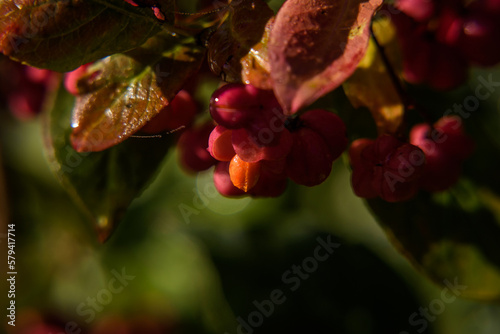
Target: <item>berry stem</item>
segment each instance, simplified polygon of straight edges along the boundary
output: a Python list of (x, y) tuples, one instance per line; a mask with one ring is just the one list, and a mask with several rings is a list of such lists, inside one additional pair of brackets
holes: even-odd
[(399, 78), (395, 72), (383, 46), (379, 42), (375, 35), (373, 30), (373, 26), (371, 24), (370, 29), (371, 35), (384, 64), (384, 65), (395, 88), (406, 109), (410, 109), (414, 108), (414, 104), (411, 98), (407, 93), (402, 84)]
[(373, 29), (373, 25), (370, 25), (370, 30), (372, 38), (378, 50), (385, 67), (394, 86), (404, 106), (405, 111), (416, 109), (419, 113), (424, 119), (427, 123), (432, 124), (432, 119), (426, 109), (417, 103), (408, 93), (404, 87), (399, 77), (395, 72), (393, 67), (387, 55), (383, 46), (379, 42), (375, 35)]

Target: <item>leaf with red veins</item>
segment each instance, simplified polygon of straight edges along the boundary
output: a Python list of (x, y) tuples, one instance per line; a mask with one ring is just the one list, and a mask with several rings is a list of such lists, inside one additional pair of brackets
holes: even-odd
[[(82, 65), (115, 53), (128, 51), (143, 44), (148, 39), (160, 31), (161, 26), (151, 9), (134, 7), (122, 0), (61, 0), (57, 1), (49, 0), (18, 0), (14, 1), (0, 1), (0, 52), (16, 60), (36, 67), (49, 69), (63, 72), (70, 71)], [(170, 0), (162, 1), (162, 10), (169, 13), (165, 18), (167, 22), (173, 22), (174, 1)]]
[(125, 54), (117, 54), (106, 58), (91, 65), (77, 83), (78, 90), (80, 94), (76, 100), (72, 120), (73, 132), (71, 136), (72, 146), (79, 152), (104, 150), (125, 140), (141, 128), (172, 100), (185, 83), (200, 67), (204, 56), (204, 49), (196, 45), (193, 39), (182, 40), (167, 34), (159, 34), (146, 42), (143, 46)]
[(286, 114), (290, 115), (336, 88), (352, 74), (365, 54), (368, 43), (370, 33), (369, 29), (372, 17), (377, 8), (382, 4), (382, 0), (370, 0), (366, 1), (350, 0), (287, 0), (278, 12), (270, 37), (268, 48), (274, 90)]
[(241, 82), (242, 66), (240, 60), (247, 55), (253, 46), (260, 42), (265, 30), (266, 22), (275, 14), (263, 0), (240, 0), (229, 3), (229, 14), (226, 19), (208, 41), (208, 62), (213, 73), (222, 76), (222, 79), (229, 82)]

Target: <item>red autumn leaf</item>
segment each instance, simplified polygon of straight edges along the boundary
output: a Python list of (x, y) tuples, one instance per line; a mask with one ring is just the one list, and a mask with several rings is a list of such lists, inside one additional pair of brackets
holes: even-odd
[(271, 34), (268, 48), (271, 67), (271, 76), (275, 93), (283, 107), (286, 114), (293, 114), (301, 108), (310, 104), (320, 97), (336, 88), (353, 73), (365, 53), (369, 37), (369, 28), (373, 14), (381, 4), (383, 0), (288, 0), (281, 8), (277, 15)]

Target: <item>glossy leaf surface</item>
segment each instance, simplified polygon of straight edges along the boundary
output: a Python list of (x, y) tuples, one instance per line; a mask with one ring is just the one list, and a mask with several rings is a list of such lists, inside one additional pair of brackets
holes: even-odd
[(46, 115), (45, 124), (45, 141), (50, 164), (65, 188), (84, 209), (88, 214), (98, 234), (98, 238), (102, 242), (108, 238), (120, 220), (133, 199), (138, 196), (151, 181), (173, 142), (174, 135), (168, 135), (161, 138), (144, 139), (140, 138), (132, 138), (103, 152), (96, 152), (78, 153), (72, 148), (69, 138), (71, 131), (70, 123), (71, 107), (75, 99), (64, 90), (60, 89), (56, 97), (50, 114)]
[(158, 113), (160, 109), (169, 103), (184, 84), (199, 68), (203, 59), (205, 50), (194, 43), (193, 39), (181, 39), (165, 33), (151, 38), (144, 45), (125, 54), (117, 54), (97, 62), (88, 68), (86, 73), (77, 83), (78, 89), (81, 94), (76, 100), (72, 121), (73, 131), (71, 139), (74, 148), (78, 151), (100, 151), (117, 144), (129, 137), (138, 130)]
[(135, 7), (122, 0), (55, 0), (16, 0), (16, 1), (0, 1), (0, 51), (15, 60), (20, 61), (36, 67), (60, 71), (70, 71), (83, 64), (91, 62), (114, 53), (127, 51), (141, 45), (150, 37), (160, 31), (161, 25), (167, 22), (173, 22), (173, 0), (163, 1), (162, 9), (165, 14), (165, 21), (158, 20), (151, 9)]

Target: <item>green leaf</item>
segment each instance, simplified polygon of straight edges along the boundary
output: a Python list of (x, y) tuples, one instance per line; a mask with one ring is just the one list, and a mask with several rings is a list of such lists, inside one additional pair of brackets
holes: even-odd
[(266, 3), (262, 0), (238, 0), (230, 3), (228, 8), (229, 12), (227, 17), (221, 25), (211, 37), (208, 41), (208, 61), (212, 71), (216, 74), (222, 76), (222, 79), (229, 82), (241, 82), (242, 67), (241, 60), (244, 57), (251, 51), (252, 47), (261, 41), (267, 23), (274, 13)]
[(397, 248), (412, 262), (438, 284), (445, 286), (455, 281), (467, 287), (460, 291), (462, 296), (483, 300), (500, 300), (500, 225), (494, 214), (484, 204), (480, 194), (482, 191), (469, 182), (463, 181), (448, 192), (434, 195), (422, 192), (417, 198), (410, 201), (396, 204), (377, 199), (368, 201), (369, 205)]
[(75, 98), (61, 87), (57, 93), (52, 109), (46, 116), (44, 127), (45, 142), (49, 160), (52, 168), (59, 178), (65, 188), (84, 209), (89, 215), (97, 231), (99, 240), (103, 242), (109, 237), (132, 200), (140, 194), (152, 180), (174, 140), (173, 135), (150, 139), (132, 138), (104, 152), (78, 153), (73, 149), (69, 139), (71, 131), (70, 122), (72, 106)]
[(122, 0), (43, 0), (39, 1), (29, 0), (17, 0), (15, 1), (0, 1), (0, 51), (15, 60), (23, 62), (36, 67), (49, 69), (62, 72), (72, 70), (79, 66), (118, 52), (130, 50), (141, 45), (150, 37), (159, 32), (163, 23), (172, 23), (174, 19), (173, 14), (173, 0), (165, 1), (161, 8), (165, 13), (166, 20), (162, 22), (156, 18), (151, 8), (143, 8), (135, 7)]
[(151, 119), (174, 98), (176, 94), (183, 86), (188, 78), (198, 71), (204, 58), (205, 49), (195, 44), (193, 38), (182, 39), (167, 33), (161, 33), (149, 39), (144, 45), (125, 54), (117, 54), (106, 58), (95, 63), (89, 67), (83, 77), (77, 83), (81, 95), (77, 97), (72, 120), (73, 131), (71, 139), (74, 148), (79, 152), (103, 150), (119, 143), (132, 135)]
[(310, 104), (320, 97), (335, 89), (352, 74), (363, 57), (368, 44), (370, 22), (375, 11), (381, 4), (383, 0), (287, 0), (278, 12), (271, 34), (268, 47), (274, 91), (286, 114), (293, 114), (303, 107)]

